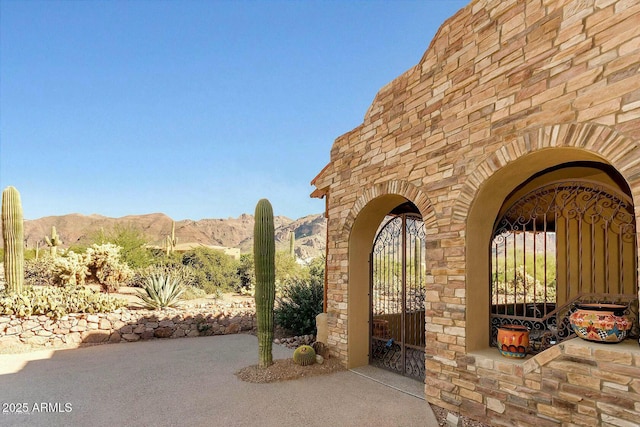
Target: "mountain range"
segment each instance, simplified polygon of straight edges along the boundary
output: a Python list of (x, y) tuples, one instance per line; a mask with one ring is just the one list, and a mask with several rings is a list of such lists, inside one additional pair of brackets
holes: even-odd
[[(150, 244), (162, 247), (165, 237), (171, 234), (173, 219), (162, 213), (153, 213), (112, 218), (94, 214), (90, 215), (73, 214), (46, 217), (24, 221), (24, 237), (28, 248), (34, 248), (37, 244), (46, 247), (45, 236), (51, 236), (52, 225), (56, 227), (57, 233), (62, 242), (61, 247), (66, 248), (73, 245), (90, 243), (94, 237), (102, 230), (108, 233), (115, 228), (133, 228), (141, 231)], [(175, 221), (175, 235), (180, 245), (188, 244), (237, 248), (243, 253), (252, 251), (253, 237), (254, 217), (248, 214), (244, 214), (236, 218), (189, 220)], [(276, 250), (289, 250), (290, 232), (295, 232), (295, 253), (299, 259), (310, 259), (324, 254), (326, 243), (326, 220), (322, 214), (316, 214), (293, 220), (283, 216), (274, 216)]]

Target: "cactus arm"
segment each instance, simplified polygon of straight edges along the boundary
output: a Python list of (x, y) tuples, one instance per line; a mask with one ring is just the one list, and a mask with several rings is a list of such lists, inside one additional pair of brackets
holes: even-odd
[(275, 278), (275, 238), (273, 212), (270, 202), (266, 199), (261, 199), (256, 206), (254, 230), (254, 257), (256, 282), (255, 295), (257, 322), (257, 332), (259, 344), (259, 367), (263, 368), (267, 367), (273, 363), (272, 347), (274, 324)]
[(24, 237), (23, 212), (19, 192), (13, 187), (9, 186), (2, 192), (2, 227), (4, 243), (4, 260), (5, 278), (9, 292), (21, 293), (23, 289), (24, 277)]

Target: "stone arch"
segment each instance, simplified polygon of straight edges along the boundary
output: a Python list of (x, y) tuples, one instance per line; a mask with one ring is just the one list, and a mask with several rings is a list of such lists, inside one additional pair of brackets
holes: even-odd
[[(548, 168), (572, 161), (590, 161), (612, 165), (622, 176), (631, 188), (637, 219), (640, 193), (640, 189), (630, 184), (640, 177), (640, 148), (637, 143), (605, 126), (590, 124), (562, 124), (533, 129), (526, 132), (504, 145), (481, 163), (467, 180), (459, 198), (454, 205), (452, 221), (466, 223), (466, 301), (489, 301), (488, 281), (489, 275), (488, 248), (494, 221), (501, 206), (511, 191), (534, 174)], [(488, 328), (489, 304), (466, 304), (467, 352), (485, 348), (489, 341)]]
[(436, 226), (435, 215), (432, 207), (427, 197), (416, 187), (404, 181), (393, 180), (367, 188), (355, 202), (345, 221), (343, 229), (344, 235), (348, 237), (348, 266), (347, 345), (348, 357), (347, 364), (349, 368), (365, 365), (369, 363), (369, 288), (370, 280), (369, 257), (377, 230), (384, 217), (396, 207), (408, 201), (414, 204), (420, 211), (427, 230)]
[[(637, 142), (613, 130), (609, 127), (596, 124), (587, 123), (585, 124), (561, 124), (531, 129), (504, 145), (475, 168), (474, 172), (468, 177), (453, 208), (452, 217), (453, 222), (465, 222), (472, 203), (481, 186), (499, 170), (515, 160), (529, 153), (539, 150), (561, 147), (583, 149), (614, 166), (629, 183), (640, 178), (640, 147)], [(631, 185), (635, 205), (639, 206), (640, 196), (640, 187), (635, 189)]]
[(348, 236), (357, 217), (367, 204), (378, 197), (393, 194), (401, 196), (415, 204), (419, 209), (425, 223), (425, 228), (430, 229), (437, 227), (435, 213), (428, 197), (416, 186), (406, 181), (400, 180), (391, 180), (385, 182), (376, 184), (364, 190), (362, 194), (357, 199), (346, 217), (343, 227), (343, 232)]

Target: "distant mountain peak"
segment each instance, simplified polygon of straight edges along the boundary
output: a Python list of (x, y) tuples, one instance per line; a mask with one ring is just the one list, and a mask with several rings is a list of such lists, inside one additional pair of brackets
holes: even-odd
[[(34, 248), (39, 240), (42, 248), (45, 235), (50, 235), (52, 226), (55, 226), (65, 248), (73, 245), (86, 243), (101, 230), (108, 231), (117, 226), (137, 228), (144, 233), (150, 244), (161, 245), (166, 236), (170, 234), (173, 220), (164, 213), (154, 213), (111, 218), (97, 214), (85, 215), (74, 213), (66, 215), (45, 217), (33, 220), (25, 220), (24, 235), (29, 248)], [(239, 248), (243, 252), (250, 252), (253, 244), (253, 234), (254, 216), (246, 213), (236, 218), (218, 219), (185, 220), (175, 221), (178, 242)], [(326, 220), (322, 214), (316, 214), (293, 220), (283, 216), (274, 217), (277, 250), (289, 250), (289, 232), (294, 231), (296, 237), (295, 244), (297, 258), (307, 259), (323, 255), (326, 245)]]

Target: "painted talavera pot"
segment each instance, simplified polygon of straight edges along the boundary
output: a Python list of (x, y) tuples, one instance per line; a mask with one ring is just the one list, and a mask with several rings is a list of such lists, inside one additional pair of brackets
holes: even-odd
[(529, 345), (529, 331), (526, 326), (518, 325), (503, 325), (498, 328), (498, 344), (500, 352), (504, 357), (518, 358), (522, 358), (526, 357), (527, 352)]
[(581, 338), (589, 341), (611, 343), (618, 343), (625, 339), (632, 326), (631, 321), (623, 314), (627, 307), (625, 305), (592, 303), (593, 304), (582, 303), (576, 304), (577, 310), (571, 314), (569, 320), (572, 327), (577, 336)]

